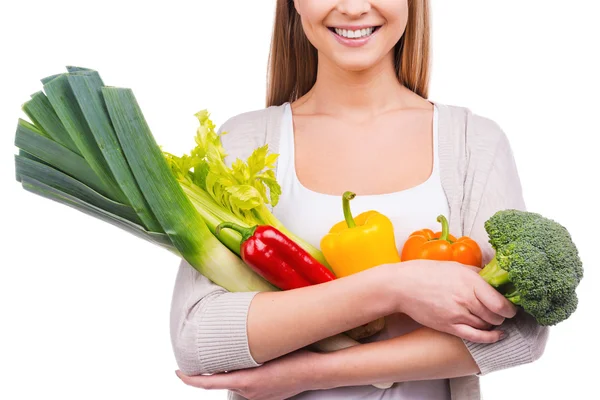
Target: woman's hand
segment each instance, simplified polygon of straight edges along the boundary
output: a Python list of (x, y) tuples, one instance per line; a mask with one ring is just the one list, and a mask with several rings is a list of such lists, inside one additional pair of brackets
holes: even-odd
[(318, 389), (315, 385), (318, 384), (316, 371), (317, 361), (320, 354), (302, 349), (265, 363), (259, 367), (206, 376), (202, 375), (194, 376), (188, 376), (176, 370), (179, 378), (188, 385), (208, 390), (219, 389), (228, 389), (250, 400), (273, 400), (286, 399), (304, 391)]
[(419, 323), (433, 329), (451, 334), (473, 342), (492, 343), (502, 339), (503, 333), (498, 330), (488, 330), (495, 325), (501, 325), (505, 319), (514, 317), (517, 310), (515, 306), (482, 279), (478, 274), (479, 269), (454, 262), (426, 260), (413, 260), (390, 265), (394, 279), (398, 286), (398, 311), (406, 314)]

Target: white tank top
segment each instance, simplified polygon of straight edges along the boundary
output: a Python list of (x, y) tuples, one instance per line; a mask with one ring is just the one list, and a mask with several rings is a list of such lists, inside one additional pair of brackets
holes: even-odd
[[(337, 196), (315, 192), (305, 187), (298, 179), (295, 168), (295, 159), (293, 117), (290, 104), (286, 103), (282, 121), (277, 172), (277, 181), (281, 184), (282, 192), (279, 203), (274, 209), (274, 214), (288, 229), (319, 248), (321, 239), (335, 223), (343, 220), (341, 196)], [(433, 132), (433, 169), (429, 178), (424, 182), (412, 188), (388, 194), (357, 196), (351, 203), (352, 212), (355, 216), (365, 211), (375, 210), (389, 217), (393, 224), (397, 248), (400, 252), (409, 234), (426, 227), (439, 232), (440, 226), (436, 219), (441, 214), (448, 216), (449, 210), (448, 202), (442, 187), (439, 170), (438, 143), (438, 110), (434, 105)], [(397, 400), (450, 400), (450, 392), (447, 380), (435, 380), (398, 383), (386, 390), (381, 390), (371, 386), (356, 386), (337, 388), (328, 390), (303, 392), (292, 399), (311, 400), (343, 400), (353, 399), (376, 400), (392, 399)], [(397, 314), (386, 317), (386, 326), (380, 333), (361, 341), (365, 343), (397, 337), (421, 326), (404, 315)]]

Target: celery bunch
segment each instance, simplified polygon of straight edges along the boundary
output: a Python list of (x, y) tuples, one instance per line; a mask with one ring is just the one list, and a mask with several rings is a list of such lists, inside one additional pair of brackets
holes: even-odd
[[(167, 152), (164, 153), (172, 172), (186, 193), (204, 217), (213, 233), (218, 223), (227, 221), (234, 222), (242, 226), (270, 225), (278, 229), (300, 245), (324, 265), (328, 265), (322, 253), (313, 246), (288, 230), (272, 213), (269, 208), (276, 206), (281, 194), (281, 189), (275, 175), (274, 167), (278, 154), (269, 154), (267, 144), (255, 149), (245, 162), (237, 158), (229, 168), (225, 160), (227, 155), (220, 139), (227, 132), (217, 133), (207, 111), (203, 110), (196, 114), (199, 124), (195, 138), (196, 147), (188, 154), (178, 157)], [(235, 246), (234, 251), (239, 252), (239, 235), (235, 231), (227, 233), (223, 240), (229, 246), (230, 240)], [(230, 235), (236, 236), (238, 240), (231, 240)], [(214, 201), (208, 207), (210, 200)]]

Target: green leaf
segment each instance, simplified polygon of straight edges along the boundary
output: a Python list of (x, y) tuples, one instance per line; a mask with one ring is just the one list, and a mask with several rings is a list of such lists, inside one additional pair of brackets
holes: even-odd
[(137, 224), (142, 224), (135, 212), (130, 206), (115, 202), (110, 199), (103, 196), (77, 180), (49, 166), (15, 154), (15, 160), (17, 177), (22, 180), (25, 176), (43, 183), (60, 191), (80, 199), (95, 206), (133, 222)]
[(87, 124), (103, 156), (120, 188), (128, 200), (128, 204), (135, 210), (146, 229), (156, 232), (162, 232), (162, 227), (154, 216), (149, 206), (141, 192), (121, 148), (104, 103), (101, 91), (103, 83), (97, 71), (88, 71), (84, 72), (72, 73), (67, 76), (68, 81)]
[(71, 207), (81, 212), (109, 223), (134, 235), (140, 238), (165, 248), (178, 255), (177, 251), (166, 234), (162, 233), (148, 232), (141, 226), (119, 216), (84, 201), (76, 197), (63, 192), (56, 188), (47, 185), (41, 182), (27, 176), (23, 176), (21, 181), (23, 188), (33, 193)]
[(206, 189), (206, 179), (209, 172), (209, 166), (205, 163), (204, 163), (199, 166), (194, 168), (193, 174), (192, 175), (192, 179), (194, 183), (195, 184), (202, 189)]
[(275, 164), (279, 156), (279, 154), (275, 154), (273, 153), (267, 155), (265, 163), (266, 167), (270, 169), (274, 169), (275, 168)]
[(226, 187), (226, 191), (230, 194), (229, 202), (242, 210), (249, 210), (257, 207), (262, 204), (262, 197), (259, 191), (254, 187), (250, 185), (238, 185), (234, 186)]
[(266, 161), (268, 146), (264, 145), (254, 150), (252, 154), (248, 158), (247, 163), (249, 170), (249, 176), (253, 176), (258, 173), (264, 169), (266, 165)]
[(271, 177), (266, 174), (264, 174), (260, 176), (259, 175), (258, 180), (264, 184), (269, 188), (270, 202), (269, 202), (274, 208), (278, 203), (279, 199), (282, 192), (280, 185), (274, 177)]
[(109, 196), (109, 191), (82, 157), (56, 142), (44, 136), (34, 129), (32, 125), (23, 120), (19, 120), (15, 140), (15, 145), (22, 150), (32, 155), (53, 167), (67, 174), (105, 196)]
[(44, 87), (49, 100), (61, 121), (67, 130), (80, 152), (105, 186), (110, 190), (111, 198), (122, 203), (127, 203), (128, 200), (117, 183), (92, 133), (89, 128), (68, 82), (67, 74), (64, 74), (46, 83)]
[(92, 69), (81, 67), (71, 66), (67, 66), (66, 68), (69, 73), (82, 72), (94, 72), (94, 70)]
[(19, 117), (18, 124), (19, 125), (20, 125), (31, 131), (35, 132), (35, 133), (40, 135), (51, 140), (53, 140), (44, 130), (37, 126), (27, 121), (20, 118)]
[(56, 78), (57, 78), (64, 74), (54, 74), (56, 75), (51, 75), (47, 77), (41, 79), (42, 84), (44, 85), (49, 82)]
[(35, 124), (56, 142), (64, 146), (75, 153), (80, 154), (79, 150), (71, 138), (69, 134), (60, 120), (47, 97), (41, 91), (32, 95), (32, 99), (23, 104), (22, 108), (25, 113), (31, 120)]

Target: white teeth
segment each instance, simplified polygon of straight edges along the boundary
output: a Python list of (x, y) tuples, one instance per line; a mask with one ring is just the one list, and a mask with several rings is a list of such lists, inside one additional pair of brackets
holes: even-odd
[(342, 29), (336, 28), (334, 29), (336, 33), (340, 36), (348, 38), (361, 38), (369, 36), (374, 32), (374, 28), (372, 26), (371, 28), (367, 28), (353, 31), (351, 30)]

